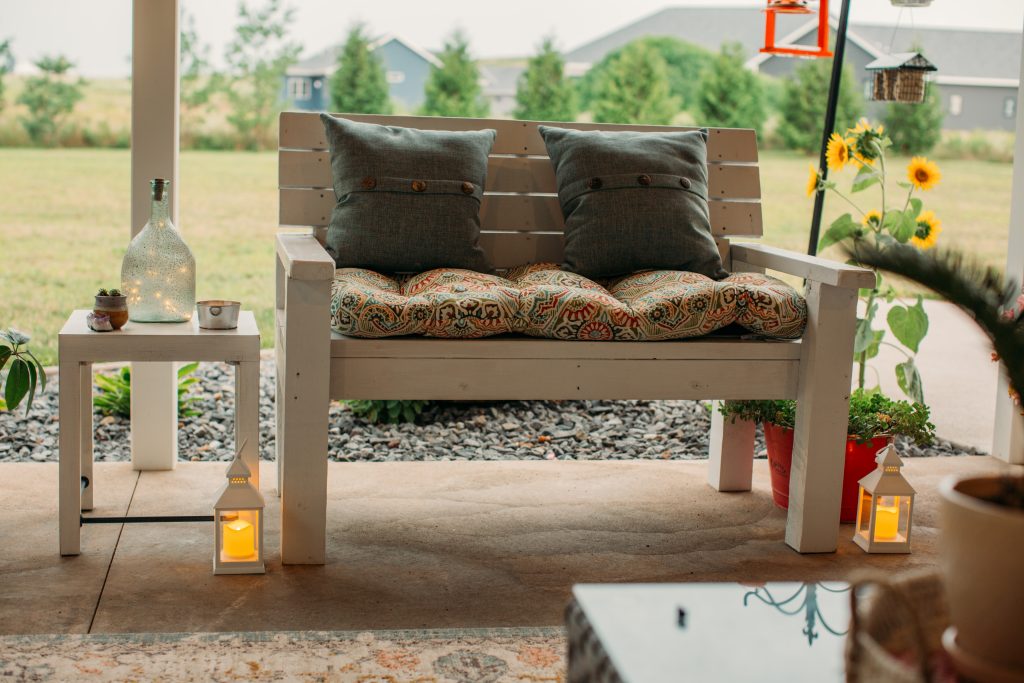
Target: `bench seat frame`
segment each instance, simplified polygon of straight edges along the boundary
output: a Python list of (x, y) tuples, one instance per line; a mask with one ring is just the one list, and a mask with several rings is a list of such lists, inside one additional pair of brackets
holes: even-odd
[[(726, 237), (717, 236), (728, 270), (760, 272), (775, 270), (805, 279), (809, 321), (803, 339), (792, 341), (709, 339), (649, 342), (577, 342), (506, 336), (476, 340), (414, 338), (358, 339), (331, 333), (329, 311), (335, 264), (322, 246), (325, 199), (333, 204), (328, 166), (305, 168), (295, 160), (327, 157), (316, 114), (288, 112), (281, 115), (281, 226), (309, 223), (313, 233), (280, 232), (276, 239), (276, 385), (278, 490), (282, 499), (282, 561), (287, 564), (324, 564), (326, 557), (328, 414), (330, 399), (533, 400), (580, 399), (798, 399), (785, 542), (799, 552), (834, 552), (837, 544), (858, 289), (875, 285), (871, 271), (754, 243), (730, 244)], [(560, 238), (561, 217), (547, 215), (548, 225), (532, 221), (551, 208), (551, 178), (525, 180), (519, 167), (514, 189), (527, 190), (511, 196), (526, 209), (510, 220), (513, 203), (504, 199), (484, 214), (484, 228), (500, 226), (485, 243), (499, 268), (529, 252), (522, 262), (557, 259), (558, 254), (535, 238), (541, 235)], [(750, 491), (752, 481), (754, 425), (727, 422), (714, 410), (712, 418), (708, 482), (719, 491)], [(536, 164), (536, 122), (349, 115), (353, 119), (393, 125), (452, 130), (498, 128), (497, 152), (518, 142), (502, 136), (513, 125), (530, 135), (519, 158), (499, 156), (491, 164), (529, 163), (533, 175), (545, 174), (547, 165)], [(721, 223), (724, 235), (760, 236), (760, 202), (732, 195), (760, 194), (757, 166), (743, 161), (720, 169), (719, 194), (726, 199), (717, 215), (750, 217), (738, 231), (728, 217)], [(757, 156), (753, 132), (712, 128), (708, 159), (713, 159), (714, 140), (744, 136), (743, 154)], [(553, 124), (576, 128), (684, 130), (645, 126)], [(296, 129), (308, 140), (296, 151)], [(753, 168), (756, 190), (751, 186), (750, 171), (735, 168)], [(305, 186), (296, 190), (296, 176)]]

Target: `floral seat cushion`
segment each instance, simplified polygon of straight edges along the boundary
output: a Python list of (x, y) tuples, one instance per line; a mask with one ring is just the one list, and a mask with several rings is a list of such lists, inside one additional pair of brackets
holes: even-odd
[(459, 269), (436, 269), (410, 276), (392, 276), (357, 268), (337, 269), (332, 288), (332, 329), (346, 336), (375, 338), (406, 335), (452, 338), (477, 338), (509, 333), (566, 340), (666, 340), (700, 336), (736, 324), (755, 334), (784, 339), (798, 338), (802, 334), (807, 318), (806, 303), (797, 291), (780, 280), (758, 273), (736, 273), (719, 281), (694, 273), (664, 270), (643, 272), (599, 282), (546, 263), (517, 267), (500, 276)]

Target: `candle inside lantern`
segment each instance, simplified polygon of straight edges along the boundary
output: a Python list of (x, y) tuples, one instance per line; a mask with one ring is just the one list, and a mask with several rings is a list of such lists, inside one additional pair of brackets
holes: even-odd
[(235, 559), (244, 559), (255, 555), (255, 529), (250, 522), (240, 519), (236, 519), (223, 524), (223, 549), (226, 556)]
[[(894, 498), (886, 497), (879, 501), (875, 511), (875, 541), (895, 540), (898, 534), (899, 510), (899, 497)], [(886, 505), (882, 502), (891, 502), (891, 505)]]

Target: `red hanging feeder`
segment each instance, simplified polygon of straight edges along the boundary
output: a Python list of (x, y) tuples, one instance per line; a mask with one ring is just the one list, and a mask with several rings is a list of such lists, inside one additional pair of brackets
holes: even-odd
[[(828, 0), (820, 0), (816, 3), (805, 0), (768, 0), (768, 5), (766, 9), (765, 44), (759, 51), (763, 53), (812, 58), (821, 58), (832, 57), (833, 53), (829, 49)], [(817, 40), (817, 46), (781, 45), (775, 45), (776, 14), (815, 14), (812, 4), (817, 4), (818, 23)]]

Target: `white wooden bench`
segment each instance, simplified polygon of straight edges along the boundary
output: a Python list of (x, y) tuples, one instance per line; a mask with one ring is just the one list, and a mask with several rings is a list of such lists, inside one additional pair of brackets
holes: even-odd
[[(787, 342), (727, 339), (703, 339), (663, 342), (580, 342), (508, 337), (474, 340), (414, 338), (352, 339), (331, 332), (329, 306), (334, 263), (321, 245), (334, 202), (325, 132), (316, 113), (285, 112), (281, 115), (279, 160), (280, 226), (312, 228), (312, 234), (278, 233), (276, 270), (277, 456), (282, 512), (282, 560), (290, 565), (325, 563), (328, 399), (717, 399), (799, 399), (785, 541), (799, 552), (830, 552), (836, 550), (858, 287), (874, 286), (870, 271), (752, 243), (730, 244), (730, 237), (759, 237), (763, 232), (755, 131), (711, 128), (709, 142), (710, 219), (728, 270), (741, 271), (775, 270), (806, 278), (809, 321), (803, 340)], [(561, 261), (563, 221), (555, 191), (555, 178), (534, 121), (352, 115), (353, 120), (426, 129), (460, 130), (497, 129), (481, 211), (483, 245), (498, 269), (534, 261)], [(725, 424), (716, 412), (712, 422), (709, 483), (722, 492), (751, 490), (753, 426)], [(554, 125), (583, 129), (674, 130), (662, 127), (559, 123)]]

